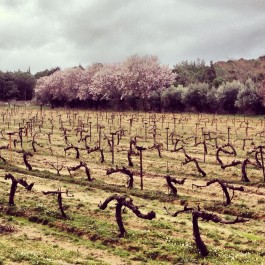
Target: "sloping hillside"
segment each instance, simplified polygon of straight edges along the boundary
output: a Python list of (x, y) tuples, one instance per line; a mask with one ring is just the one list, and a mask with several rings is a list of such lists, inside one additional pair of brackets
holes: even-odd
[(242, 58), (238, 60), (228, 60), (227, 62), (221, 61), (214, 63), (214, 66), (216, 70), (218, 76), (228, 81), (233, 81), (231, 80), (236, 79), (242, 82), (244, 82), (249, 78), (256, 82), (262, 82), (265, 78), (265, 54), (264, 56), (260, 56), (258, 59), (254, 59), (248, 60)]

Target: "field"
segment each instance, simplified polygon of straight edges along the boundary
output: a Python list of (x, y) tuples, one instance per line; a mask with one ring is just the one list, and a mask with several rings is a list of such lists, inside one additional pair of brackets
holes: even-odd
[[(0, 107), (0, 247), (0, 264), (216, 264), (265, 264), (265, 186), (263, 158), (263, 147), (265, 139), (265, 122), (264, 117), (227, 116), (200, 114), (172, 114), (127, 112), (89, 111), (73, 109), (58, 109), (52, 110), (45, 107), (8, 105)], [(121, 236), (114, 214), (119, 215), (116, 205), (117, 201), (112, 199), (104, 210), (104, 200), (115, 194), (122, 196), (124, 204), (135, 205), (134, 212), (128, 207), (122, 207), (120, 212), (126, 232)], [(203, 256), (198, 249), (194, 240), (192, 218), (195, 214), (199, 215), (198, 222), (202, 239), (208, 249), (209, 254)], [(231, 202), (228, 203), (220, 184), (228, 185)], [(18, 186), (14, 190), (14, 204), (10, 203), (10, 187), (17, 181)], [(138, 210), (145, 216), (148, 212), (152, 218), (146, 219), (140, 218), (135, 214)], [(165, 176), (171, 176), (171, 183), (178, 191), (169, 188)], [(58, 207), (57, 199), (62, 196), (62, 208)], [(131, 156), (132, 167), (128, 165), (128, 152)], [(29, 183), (34, 183), (33, 189), (25, 188)], [(177, 211), (181, 211), (176, 217), (171, 215)], [(128, 181), (133, 174), (133, 183)], [(202, 220), (207, 214), (208, 221)], [(155, 212), (155, 219), (150, 213)], [(215, 178), (221, 182), (214, 182)], [(201, 170), (197, 169), (196, 162)]]

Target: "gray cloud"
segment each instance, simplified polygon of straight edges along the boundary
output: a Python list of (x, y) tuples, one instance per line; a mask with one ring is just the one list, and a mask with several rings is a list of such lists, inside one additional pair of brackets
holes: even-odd
[(34, 72), (57, 66), (64, 68), (80, 64), (87, 66), (94, 62), (108, 63), (121, 61), (133, 54), (152, 54), (157, 55), (162, 63), (173, 65), (183, 60), (194, 60), (199, 57), (209, 61), (225, 60), (233, 58), (255, 58), (265, 54), (265, 19), (264, 15), (265, 1), (257, 0), (221, 0), (144, 0), (67, 0), (0, 0), (0, 70), (26, 70), (30, 65), (33, 73)]

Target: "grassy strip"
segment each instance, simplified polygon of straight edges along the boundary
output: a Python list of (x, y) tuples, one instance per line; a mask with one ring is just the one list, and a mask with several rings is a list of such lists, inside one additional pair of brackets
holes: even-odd
[[(95, 180), (90, 182), (84, 179), (80, 179), (70, 178), (69, 176), (63, 175), (58, 176), (47, 170), (41, 171), (37, 169), (34, 169), (30, 171), (27, 170), (14, 165), (0, 163), (0, 168), (8, 172), (13, 172), (38, 177), (46, 179), (57, 180), (88, 187), (89, 188), (94, 188), (103, 190), (108, 192), (121, 193), (134, 196), (141, 198), (152, 200), (157, 200), (161, 202), (171, 202), (177, 199), (176, 197), (170, 196), (166, 194), (159, 191), (152, 191), (148, 190), (142, 191), (136, 188), (131, 189), (127, 189), (126, 187), (118, 185), (108, 184), (104, 183), (104, 182), (99, 180)], [(186, 199), (183, 196), (177, 198)]]

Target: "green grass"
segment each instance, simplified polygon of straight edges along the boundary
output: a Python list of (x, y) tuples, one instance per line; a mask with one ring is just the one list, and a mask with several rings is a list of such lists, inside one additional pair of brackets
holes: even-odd
[[(62, 114), (64, 124), (69, 130), (69, 142), (83, 148), (85, 143), (78, 142), (79, 137), (74, 130), (76, 126), (70, 125), (67, 116), (76, 112), (83, 121), (92, 120), (92, 141), (88, 143), (92, 147), (97, 145), (98, 135), (96, 124), (96, 115), (98, 114), (100, 124), (105, 124), (102, 134), (109, 135), (109, 124), (107, 118), (112, 114), (104, 112), (92, 112), (77, 110), (45, 110), (43, 127), (36, 139), (45, 147), (39, 148), (29, 160), (33, 167), (32, 171), (26, 170), (21, 155), (13, 152), (13, 162), (5, 164), (0, 160), (0, 175), (1, 179), (8, 172), (35, 182), (35, 188), (29, 193), (19, 185), (15, 197), (16, 206), (8, 207), (8, 196), (11, 182), (6, 183), (0, 182), (0, 221), (8, 222), (18, 228), (17, 233), (1, 235), (0, 244), (1, 263), (52, 264), (114, 264), (122, 261), (127, 264), (264, 264), (264, 194), (264, 187), (262, 171), (249, 165), (247, 170), (251, 183), (242, 183), (240, 166), (221, 170), (215, 159), (216, 148), (209, 146), (205, 164), (203, 160), (203, 150), (201, 145), (194, 147), (194, 139), (187, 140), (185, 147), (190, 155), (199, 159), (199, 164), (208, 174), (204, 178), (199, 175), (194, 164), (181, 165), (185, 158), (182, 152), (173, 153), (165, 150), (166, 129), (161, 127), (161, 114), (156, 114), (158, 119), (157, 124), (159, 131), (158, 141), (163, 143), (162, 158), (158, 157), (156, 149), (143, 151), (144, 190), (140, 190), (139, 165), (139, 157), (133, 157), (134, 167), (130, 168), (134, 173), (134, 189), (126, 189), (126, 176), (118, 174), (106, 176), (106, 168), (127, 166), (127, 155), (130, 137), (144, 132), (141, 119), (148, 119), (149, 114), (139, 113), (123, 113), (122, 127), (128, 129), (128, 119), (133, 115), (139, 120), (134, 122), (131, 135), (126, 134), (122, 139), (119, 146), (115, 146), (115, 164), (111, 164), (111, 155), (106, 139), (101, 141), (106, 161), (104, 164), (99, 163), (99, 153), (94, 153), (87, 155), (85, 150), (81, 150), (81, 160), (87, 162), (94, 180), (88, 183), (84, 171), (80, 170), (74, 173), (72, 179), (64, 168), (60, 176), (56, 175), (47, 161), (73, 166), (80, 162), (71, 151), (65, 158), (63, 149), (66, 145), (59, 129), (58, 113)], [(216, 214), (226, 220), (232, 221), (238, 216), (251, 219), (246, 223), (226, 226), (216, 223), (199, 221), (201, 235), (207, 246), (210, 254), (207, 258), (200, 258), (193, 238), (191, 214), (184, 214), (173, 217), (167, 215), (163, 208), (166, 205), (171, 213), (182, 209), (187, 203), (189, 207), (196, 207), (200, 204), (201, 209)], [(98, 208), (98, 204), (114, 193), (125, 194), (132, 197), (135, 204), (144, 213), (153, 210), (157, 213), (157, 218), (151, 221), (137, 218), (129, 209), (122, 214), (127, 235), (124, 239), (118, 238), (118, 228), (115, 218), (115, 203), (110, 204), (104, 212)], [(237, 157), (227, 157), (222, 153), (222, 159), (226, 162), (247, 157), (240, 140), (235, 142), (236, 138), (244, 139), (245, 129), (240, 127), (243, 117), (237, 117), (236, 126), (232, 124), (233, 116), (217, 116), (221, 120), (218, 125), (219, 131), (216, 133), (226, 139), (226, 119), (231, 127), (231, 139), (238, 153)], [(233, 185), (245, 185), (246, 192), (235, 192), (235, 196), (230, 206), (224, 207), (221, 189), (214, 186), (203, 189), (192, 189), (192, 183), (202, 184), (214, 178), (218, 178)], [(60, 187), (64, 190), (68, 188), (74, 197), (69, 198), (63, 197), (63, 203), (68, 219), (61, 218), (56, 196), (45, 196), (37, 189), (39, 185), (54, 190)], [(195, 135), (195, 125), (198, 121), (198, 115), (191, 115), (187, 123), (175, 125), (177, 133), (187, 137)], [(179, 179), (187, 177), (187, 184), (177, 185), (178, 197), (169, 196), (164, 177), (168, 174)], [(259, 117), (248, 118), (252, 128), (249, 132), (257, 144), (262, 139), (254, 134), (264, 129), (260, 125)], [(26, 236), (21, 232), (22, 228), (30, 230), (33, 226), (42, 238), (51, 237), (51, 241), (37, 240), (32, 236)], [(211, 125), (212, 115), (202, 115), (210, 121), (205, 125), (202, 121), (200, 125), (204, 130), (215, 131), (215, 125)], [(26, 119), (35, 115), (38, 109), (30, 108), (19, 116)], [(48, 142), (46, 133), (51, 131), (51, 117), (55, 126), (51, 146)], [(147, 147), (153, 145), (150, 134), (148, 140), (139, 139), (138, 145)], [(10, 130), (17, 130), (19, 118), (13, 117)], [(61, 243), (65, 241), (70, 247), (83, 249), (79, 252), (65, 249)], [(172, 129), (172, 114), (166, 114), (165, 125), (169, 121), (170, 132)], [(31, 145), (24, 136), (23, 149), (32, 151)], [(9, 161), (9, 150), (1, 150), (1, 155)], [(118, 113), (114, 113), (116, 121), (113, 126), (118, 129)], [(1, 136), (1, 145), (6, 145), (9, 141)], [(54, 157), (49, 150), (48, 147), (53, 147)], [(169, 151), (174, 147), (169, 140)], [(37, 247), (33, 253), (29, 246)], [(5, 123), (1, 123), (0, 129), (5, 128)], [(16, 245), (16, 251), (10, 251)], [(7, 110), (0, 108), (0, 113)], [(84, 126), (89, 128), (85, 121)], [(35, 131), (39, 130), (36, 124)], [(252, 148), (249, 144), (246, 149)], [(101, 257), (107, 257), (106, 261)]]

